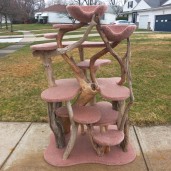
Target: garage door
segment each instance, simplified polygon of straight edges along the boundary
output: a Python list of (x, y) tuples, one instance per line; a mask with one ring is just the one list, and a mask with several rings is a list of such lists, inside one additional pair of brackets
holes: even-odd
[(139, 20), (139, 28), (142, 29), (147, 29), (148, 27), (148, 20), (149, 16), (147, 15), (140, 15)]
[(167, 15), (157, 15), (155, 21), (155, 31), (171, 31), (171, 14)]

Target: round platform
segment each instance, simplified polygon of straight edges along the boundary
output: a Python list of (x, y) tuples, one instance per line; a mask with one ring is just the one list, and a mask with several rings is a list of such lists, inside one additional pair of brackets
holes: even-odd
[(56, 110), (56, 115), (59, 117), (69, 117), (67, 107), (65, 106), (63, 106), (59, 108)]
[[(111, 60), (105, 59), (100, 59), (96, 60), (96, 61), (94, 65), (95, 69), (96, 69), (101, 66), (106, 65), (111, 63)], [(83, 69), (89, 69), (90, 67), (90, 60), (88, 59), (83, 61), (82, 61), (77, 64), (77, 66), (78, 66)]]
[(114, 146), (119, 144), (123, 141), (124, 137), (124, 135), (123, 131), (113, 130), (109, 130), (107, 131), (102, 133), (98, 131), (93, 131), (92, 136), (93, 136), (93, 140), (98, 144), (104, 146)]
[(48, 39), (56, 39), (58, 35), (58, 33), (47, 33), (43, 35), (45, 36), (44, 37)]
[(101, 96), (107, 99), (115, 101), (119, 101), (126, 100), (130, 95), (130, 91), (127, 87), (118, 85), (117, 82), (119, 82), (120, 78), (118, 77), (115, 77), (111, 78), (98, 78), (97, 81), (99, 85), (100, 90), (100, 94), (103, 95)]
[(79, 93), (80, 89), (80, 87), (76, 79), (59, 79), (61, 80), (57, 80), (54, 82), (58, 85), (57, 86), (48, 88), (49, 89), (44, 90), (41, 94), (41, 98), (47, 102), (56, 102), (67, 101), (72, 99)]
[[(121, 148), (118, 146), (113, 146), (111, 147), (111, 151), (107, 154), (101, 157), (97, 156), (97, 155), (93, 148), (87, 135), (82, 136), (79, 129), (79, 132), (77, 138), (76, 143), (68, 159), (63, 161), (62, 157), (65, 149), (57, 149), (55, 143), (55, 139), (53, 133), (50, 137), (50, 142), (48, 146), (44, 152), (44, 158), (46, 162), (54, 166), (62, 166), (60, 167), (70, 166), (78, 164), (89, 163), (96, 163), (108, 165), (122, 165), (127, 164), (131, 162), (136, 158), (136, 154), (134, 150), (130, 144), (129, 144), (127, 152), (123, 152)], [(67, 135), (66, 139), (68, 142), (69, 136), (69, 135)]]
[(69, 29), (67, 28), (71, 29), (75, 27), (73, 26), (76, 24), (55, 24), (54, 23), (53, 28), (60, 29), (58, 28), (65, 29)]
[[(74, 121), (78, 123), (85, 124), (90, 124), (95, 123), (99, 121), (101, 117), (101, 113), (98, 109), (97, 107), (91, 106), (72, 106), (74, 116), (73, 117)], [(64, 106), (59, 108), (56, 110), (56, 115), (59, 117), (69, 117), (67, 108), (68, 107)]]
[(101, 117), (99, 121), (92, 125), (96, 125), (94, 126), (99, 125), (97, 126), (101, 125), (101, 126), (103, 125), (116, 124), (116, 123), (118, 116), (118, 112), (112, 109), (112, 104), (108, 102), (104, 101), (100, 102), (98, 102), (94, 105), (100, 110), (101, 114)]
[(101, 117), (101, 114), (97, 107), (91, 106), (74, 106), (73, 108), (74, 114), (73, 118), (75, 122), (83, 124), (91, 124), (95, 123), (99, 121)]

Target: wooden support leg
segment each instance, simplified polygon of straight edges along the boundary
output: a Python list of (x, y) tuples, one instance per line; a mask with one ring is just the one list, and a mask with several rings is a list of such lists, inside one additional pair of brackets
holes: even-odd
[(121, 144), (122, 149), (125, 153), (126, 152), (128, 151), (129, 137), (129, 120), (127, 119), (124, 126), (124, 139)]
[(55, 113), (55, 108), (56, 104), (54, 103), (48, 103), (48, 109), (49, 121), (50, 127), (54, 134), (56, 142), (56, 147), (59, 148), (64, 148), (65, 146), (65, 140), (63, 126), (60, 121), (60, 120), (57, 119)]
[(105, 151), (105, 147), (98, 144), (94, 142), (92, 135), (92, 131), (93, 127), (91, 125), (87, 125), (88, 135), (91, 143), (93, 147), (93, 148), (96, 152), (99, 157), (103, 156)]
[(118, 104), (118, 111), (119, 113), (117, 123), (118, 128), (120, 128), (121, 123), (123, 114), (125, 109), (125, 101), (119, 101)]
[(52, 64), (52, 60), (49, 54), (47, 53), (42, 53), (40, 57), (40, 58), (42, 61), (45, 68), (46, 76), (47, 74), (48, 85), (49, 87), (53, 87), (56, 86), (55, 81), (55, 77), (54, 79)]
[(70, 120), (71, 126), (71, 133), (69, 141), (67, 146), (64, 152), (63, 156), (63, 160), (66, 160), (70, 154), (74, 146), (76, 139), (78, 127), (78, 125), (74, 122), (73, 117), (73, 112), (72, 107), (70, 101), (67, 102), (67, 107)]
[(79, 51), (80, 61), (84, 61), (84, 51), (82, 46), (79, 46), (78, 49)]

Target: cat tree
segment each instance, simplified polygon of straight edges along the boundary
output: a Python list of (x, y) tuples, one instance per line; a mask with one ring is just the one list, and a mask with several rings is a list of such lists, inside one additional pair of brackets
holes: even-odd
[[(100, 25), (100, 18), (108, 8), (104, 5), (90, 6), (80, 6), (75, 5), (71, 6), (67, 6), (68, 13), (80, 23), (76, 24), (56, 24), (52, 27), (59, 29), (57, 34), (51, 33), (45, 35), (46, 38), (56, 38), (57, 42), (40, 44), (31, 46), (34, 56), (39, 56), (44, 65), (49, 87), (40, 94), (42, 99), (47, 102), (50, 127), (53, 133), (50, 137), (50, 142), (44, 153), (45, 160), (52, 165), (57, 166), (66, 166), (83, 163), (98, 163), (110, 165), (120, 165), (128, 163), (134, 160), (136, 155), (132, 147), (129, 142), (129, 136), (128, 113), (130, 108), (133, 103), (134, 99), (132, 88), (132, 84), (130, 66), (130, 42), (129, 38), (136, 28), (136, 25)], [(96, 78), (96, 71), (102, 66), (112, 62), (107, 59), (99, 59), (107, 53), (110, 53), (119, 64), (121, 73), (120, 77), (104, 78)], [(76, 78), (61, 79), (56, 80), (53, 74), (52, 57), (61, 57), (70, 67)], [(84, 26), (87, 27), (83, 36), (80, 40), (75, 42), (71, 41), (67, 42), (63, 41), (64, 35), (70, 31), (76, 30)], [(91, 30), (95, 27), (103, 41), (101, 42), (90, 42), (86, 41)], [(120, 57), (113, 49), (125, 39), (127, 40), (127, 48), (124, 56)], [(91, 56), (89, 60), (84, 59), (84, 48), (95, 48), (97, 47), (102, 48), (99, 52)], [(79, 51), (80, 62), (76, 63), (73, 57), (69, 57), (68, 53), (77, 47)], [(96, 94), (100, 94), (107, 101), (96, 102)], [(127, 79), (128, 87), (123, 86)], [(73, 99), (73, 104), (70, 103)]]

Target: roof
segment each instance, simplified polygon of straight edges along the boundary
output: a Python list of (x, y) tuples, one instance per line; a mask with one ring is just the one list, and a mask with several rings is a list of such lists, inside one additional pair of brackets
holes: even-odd
[(48, 7), (41, 10), (39, 11), (42, 12), (52, 12), (63, 13), (67, 13), (66, 6), (67, 5), (63, 5), (58, 4), (54, 5)]
[(166, 2), (169, 0), (143, 0), (152, 8), (156, 8), (161, 6)]
[(138, 3), (142, 0), (134, 0)]

